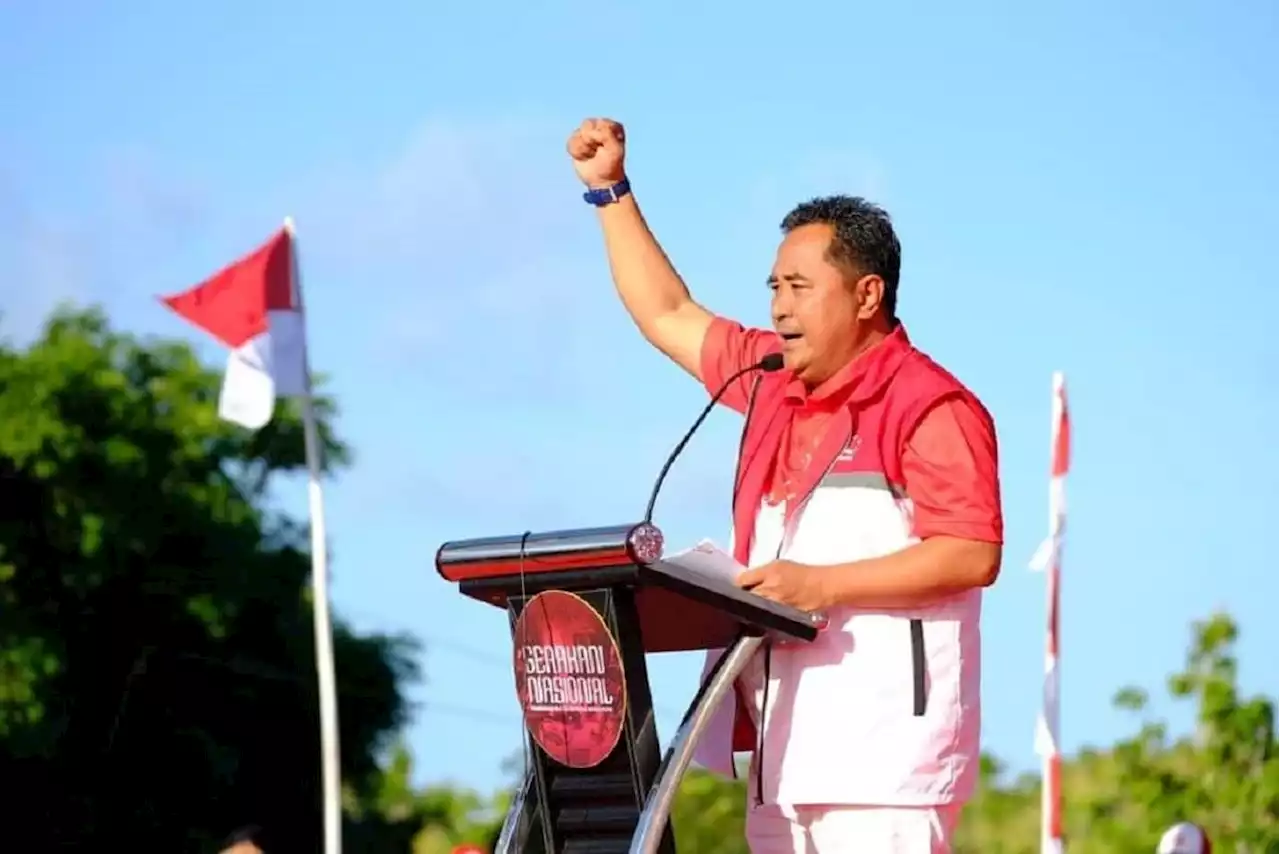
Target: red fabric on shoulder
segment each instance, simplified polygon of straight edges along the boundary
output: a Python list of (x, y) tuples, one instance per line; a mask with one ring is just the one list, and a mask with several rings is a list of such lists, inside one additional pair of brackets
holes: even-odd
[(921, 538), (940, 535), (1000, 544), (1003, 540), (1003, 524), (1000, 500), (997, 443), (994, 424), (983, 408), (967, 394), (946, 397), (928, 410), (908, 437), (902, 452), (901, 468), (904, 485), (913, 506), (913, 533)]
[[(778, 350), (780, 342), (776, 334), (767, 330), (747, 328), (726, 318), (715, 317), (708, 329), (702, 345), (700, 367), (701, 380), (710, 394), (715, 394), (729, 377), (741, 370), (757, 363), (767, 354)], [(745, 413), (755, 376), (747, 374), (734, 383), (721, 399), (722, 404), (741, 413)]]

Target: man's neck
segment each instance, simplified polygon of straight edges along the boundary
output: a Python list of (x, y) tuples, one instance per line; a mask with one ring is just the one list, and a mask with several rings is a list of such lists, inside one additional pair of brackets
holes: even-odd
[(870, 330), (856, 345), (846, 364), (851, 364), (867, 352), (875, 347), (891, 334), (891, 329), (878, 327)]

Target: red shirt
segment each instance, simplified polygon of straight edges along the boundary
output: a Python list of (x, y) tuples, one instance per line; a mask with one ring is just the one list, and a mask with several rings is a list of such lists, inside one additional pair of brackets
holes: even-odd
[[(976, 400), (958, 397), (944, 399), (926, 413), (904, 443), (901, 464), (905, 490), (913, 506), (913, 533), (920, 538), (942, 535), (1002, 544), (1003, 526), (1000, 506), (997, 447), (994, 424)], [(799, 399), (773, 467), (765, 500), (777, 503), (793, 496), (793, 484), (806, 467), (824, 433), (824, 427), (844, 397), (841, 393), (856, 372), (857, 360), (810, 392), (795, 380), (787, 393)], [(703, 383), (713, 394), (731, 374), (780, 349), (777, 335), (766, 330), (749, 329), (723, 318), (713, 320), (702, 348), (701, 369)], [(754, 378), (750, 374), (738, 380), (722, 399), (723, 404), (745, 413)]]

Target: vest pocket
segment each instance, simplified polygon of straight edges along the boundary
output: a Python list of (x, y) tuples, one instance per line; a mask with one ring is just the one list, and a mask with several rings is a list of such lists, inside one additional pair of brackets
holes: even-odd
[(925, 715), (927, 704), (927, 662), (924, 641), (923, 622), (919, 619), (911, 619), (910, 624), (912, 680), (913, 688), (913, 716), (920, 717)]

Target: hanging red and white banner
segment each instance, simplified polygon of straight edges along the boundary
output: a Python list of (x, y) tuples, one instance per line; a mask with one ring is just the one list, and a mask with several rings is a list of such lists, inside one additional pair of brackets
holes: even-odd
[(1060, 854), (1063, 848), (1062, 831), (1061, 755), (1059, 721), (1060, 706), (1059, 685), (1059, 619), (1061, 563), (1066, 522), (1065, 482), (1069, 467), (1070, 451), (1070, 426), (1064, 376), (1055, 372), (1053, 379), (1049, 505), (1049, 535), (1039, 548), (1032, 562), (1032, 568), (1046, 572), (1046, 617), (1045, 662), (1042, 708), (1036, 731), (1036, 748), (1042, 759), (1042, 797), (1041, 854)]

